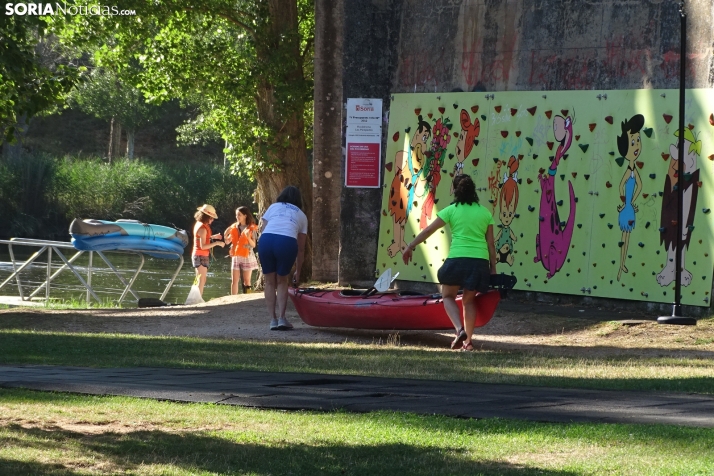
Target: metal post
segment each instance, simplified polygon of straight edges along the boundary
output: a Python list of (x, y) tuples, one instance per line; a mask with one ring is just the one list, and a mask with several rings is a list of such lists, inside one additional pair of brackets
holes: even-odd
[[(93, 251), (89, 251), (89, 258), (87, 276), (87, 284), (91, 287), (92, 270), (93, 260)], [(89, 287), (87, 290), (86, 297), (86, 301), (88, 305), (90, 302), (90, 296)]]
[(672, 311), (672, 315), (659, 317), (657, 321), (662, 324), (696, 325), (696, 319), (682, 316), (681, 301), (682, 249), (682, 233), (686, 226), (683, 215), (683, 199), (685, 182), (683, 165), (685, 153), (684, 145), (685, 111), (686, 52), (686, 15), (684, 2), (679, 3), (680, 23), (680, 67), (679, 108), (678, 158), (677, 203), (678, 208), (677, 212), (675, 258), (675, 300)]
[(52, 249), (52, 247), (48, 247), (47, 252), (47, 278), (45, 286), (45, 304), (49, 304), (50, 292), (50, 281), (52, 272), (51, 271)]

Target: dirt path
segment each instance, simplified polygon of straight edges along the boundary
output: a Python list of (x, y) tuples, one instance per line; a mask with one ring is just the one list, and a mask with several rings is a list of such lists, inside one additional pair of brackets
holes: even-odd
[[(304, 325), (290, 303), (287, 315), (296, 328), (289, 332), (269, 331), (267, 314), (262, 293), (218, 298), (200, 305), (142, 309), (51, 310), (32, 308), (14, 308), (0, 311), (0, 329), (28, 329), (47, 331), (180, 336), (295, 342), (332, 343), (352, 342), (363, 344), (398, 344), (443, 348), (451, 341), (452, 333), (437, 331), (382, 331), (316, 328)], [(619, 320), (634, 317), (585, 309), (537, 304), (510, 301), (503, 302), (490, 324), (477, 330), (476, 343), (482, 348), (569, 355), (583, 355), (604, 357), (630, 354), (675, 357), (681, 356), (714, 358), (714, 319), (700, 320), (698, 326), (667, 326), (651, 321), (633, 325), (622, 325)]]

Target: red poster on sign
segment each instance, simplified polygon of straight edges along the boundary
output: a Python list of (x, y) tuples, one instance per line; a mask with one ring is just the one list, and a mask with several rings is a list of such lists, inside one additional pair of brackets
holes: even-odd
[(380, 185), (380, 149), (381, 145), (378, 143), (347, 143), (346, 185), (348, 187), (367, 187), (378, 188)]

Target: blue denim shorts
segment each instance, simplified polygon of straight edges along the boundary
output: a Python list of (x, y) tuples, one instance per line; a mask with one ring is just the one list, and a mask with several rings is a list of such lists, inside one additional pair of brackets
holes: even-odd
[(296, 260), (298, 251), (297, 239), (288, 236), (263, 233), (260, 237), (258, 248), (258, 254), (263, 273), (266, 274), (277, 272), (278, 276), (285, 276), (289, 274)]

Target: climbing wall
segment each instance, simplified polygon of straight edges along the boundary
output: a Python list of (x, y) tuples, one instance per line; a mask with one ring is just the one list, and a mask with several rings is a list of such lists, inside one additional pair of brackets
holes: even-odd
[[(678, 91), (669, 90), (623, 90), (613, 91), (395, 94), (391, 102), (376, 273), (390, 267), (401, 279), (437, 283), (436, 272), (448, 254), (450, 239), (448, 225), (416, 248), (411, 264), (403, 265), (401, 250), (453, 200), (451, 183), (455, 174), (468, 174), (474, 179), (481, 204), (489, 208), (494, 217), (499, 271), (518, 276), (517, 289), (671, 303), (674, 297), (674, 242), (678, 229), (687, 243), (684, 260), (682, 303), (708, 307), (712, 282), (712, 222), (710, 212), (714, 146), (714, 95), (711, 90), (689, 90), (686, 97), (684, 177), (677, 177)], [(676, 195), (679, 185), (684, 187), (686, 213), (682, 225), (676, 222)]]

